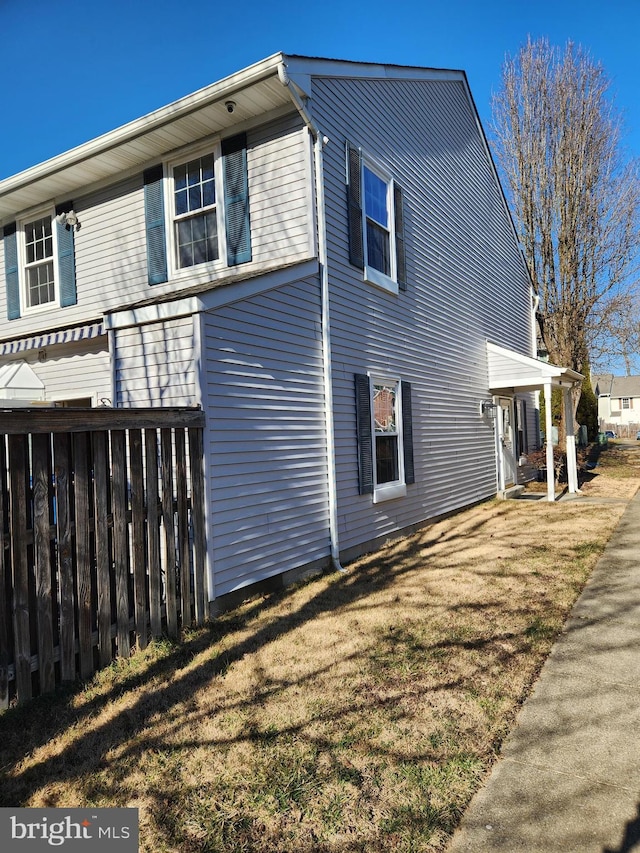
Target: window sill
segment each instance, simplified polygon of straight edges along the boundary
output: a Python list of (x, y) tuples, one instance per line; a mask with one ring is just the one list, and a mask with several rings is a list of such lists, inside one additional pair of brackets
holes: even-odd
[(36, 306), (22, 306), (21, 311), (21, 317), (23, 317), (45, 313), (57, 308), (61, 307), (59, 302), (57, 300), (53, 300)]
[(406, 484), (399, 482), (395, 482), (375, 487), (373, 497), (373, 503), (378, 503), (406, 496), (407, 492)]
[(399, 293), (398, 283), (390, 277), (376, 269), (365, 265), (364, 272), (364, 278), (367, 282), (395, 295)]
[(169, 270), (169, 280), (177, 282), (184, 281), (202, 281), (214, 279), (230, 268), (220, 259), (215, 261), (196, 264), (189, 267), (178, 268), (174, 267)]

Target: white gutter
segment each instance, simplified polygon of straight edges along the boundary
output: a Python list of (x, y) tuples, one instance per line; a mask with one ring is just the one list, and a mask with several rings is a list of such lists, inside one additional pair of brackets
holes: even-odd
[(282, 54), (278, 53), (155, 111), (115, 129), (8, 178), (0, 181), (0, 198), (29, 186), (38, 181), (85, 162), (96, 156), (113, 150), (180, 119), (273, 75), (281, 60)]
[(335, 447), (331, 352), (328, 259), (325, 212), (323, 150), (329, 139), (320, 132), (305, 107), (288, 75), (285, 63), (281, 62), (278, 67), (278, 78), (287, 89), (299, 113), (313, 138), (316, 179), (316, 209), (318, 233), (318, 248), (319, 270), (321, 282), (322, 333), (325, 415), (327, 439), (327, 456), (329, 503), (329, 517), (331, 558), (334, 569), (344, 572), (339, 557), (339, 537), (337, 507), (337, 480), (335, 464)]

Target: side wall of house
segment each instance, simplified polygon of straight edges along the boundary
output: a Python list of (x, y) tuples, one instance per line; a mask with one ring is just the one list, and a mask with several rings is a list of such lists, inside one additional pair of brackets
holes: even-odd
[[(311, 109), (322, 133), (329, 137), (325, 158), (336, 438), (336, 454), (341, 548), (347, 558), (369, 543), (421, 521), (491, 496), (496, 490), (495, 447), (492, 424), (480, 415), (480, 401), (488, 395), (487, 339), (530, 355), (531, 342), (530, 285), (474, 113), (461, 81), (343, 80), (316, 78), (313, 82)], [(349, 263), (345, 178), (345, 143), (356, 145), (386, 168), (404, 191), (405, 240), (408, 290), (395, 296), (363, 281), (363, 272)], [(403, 497), (374, 504), (371, 495), (359, 495), (354, 374), (370, 372), (411, 381), (416, 481)]]
[(328, 558), (330, 552), (328, 519), (327, 466), (322, 362), (319, 283), (314, 277), (202, 314), (201, 351), (203, 403), (207, 418), (207, 462), (210, 511), (209, 545), (213, 568), (213, 587), (216, 597), (270, 577)]

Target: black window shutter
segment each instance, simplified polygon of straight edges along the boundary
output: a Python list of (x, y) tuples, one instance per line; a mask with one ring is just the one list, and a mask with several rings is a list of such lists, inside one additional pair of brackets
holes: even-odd
[(350, 264), (364, 270), (363, 219), (361, 193), (361, 151), (347, 142), (347, 195), (348, 217), (349, 253)]
[(403, 449), (405, 484), (411, 484), (415, 483), (415, 475), (413, 445), (412, 409), (411, 394), (411, 383), (402, 380), (401, 386), (402, 421), (403, 433)]
[(20, 299), (17, 242), (16, 222), (5, 225), (3, 233), (5, 264), (5, 276), (7, 307), (7, 317), (9, 321), (20, 318)]
[(369, 377), (365, 374), (355, 374), (356, 418), (358, 449), (359, 494), (372, 494), (374, 489), (373, 464), (373, 439), (371, 421), (371, 397)]
[(160, 164), (147, 170), (143, 173), (146, 229), (147, 239), (147, 251), (148, 283), (155, 286), (168, 280), (165, 232), (165, 223), (163, 189), (163, 168)]
[(403, 192), (400, 186), (394, 182), (394, 208), (395, 230), (396, 260), (397, 280), (399, 290), (406, 291), (407, 287), (406, 264), (405, 247), (404, 224)]
[(222, 140), (221, 147), (223, 162), (224, 188), (225, 222), (227, 250), (227, 263), (232, 266), (250, 261), (252, 257), (247, 164), (247, 137), (245, 132)]
[[(70, 226), (55, 221), (57, 242), (60, 304), (62, 308), (77, 304), (77, 297), (75, 265), (74, 229)], [(68, 201), (55, 206), (55, 212), (56, 216), (73, 210), (73, 201)]]

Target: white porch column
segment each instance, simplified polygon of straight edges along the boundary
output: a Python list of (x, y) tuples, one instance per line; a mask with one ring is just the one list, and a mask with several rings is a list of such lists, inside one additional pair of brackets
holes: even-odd
[(565, 389), (563, 391), (566, 432), (566, 451), (567, 467), (568, 489), (569, 493), (576, 493), (578, 490), (577, 465), (575, 433), (575, 428), (571, 395), (571, 388)]
[(551, 502), (555, 501), (555, 476), (552, 427), (552, 387), (550, 382), (546, 382), (544, 386), (545, 412), (545, 430), (546, 452), (547, 486), (547, 499)]

